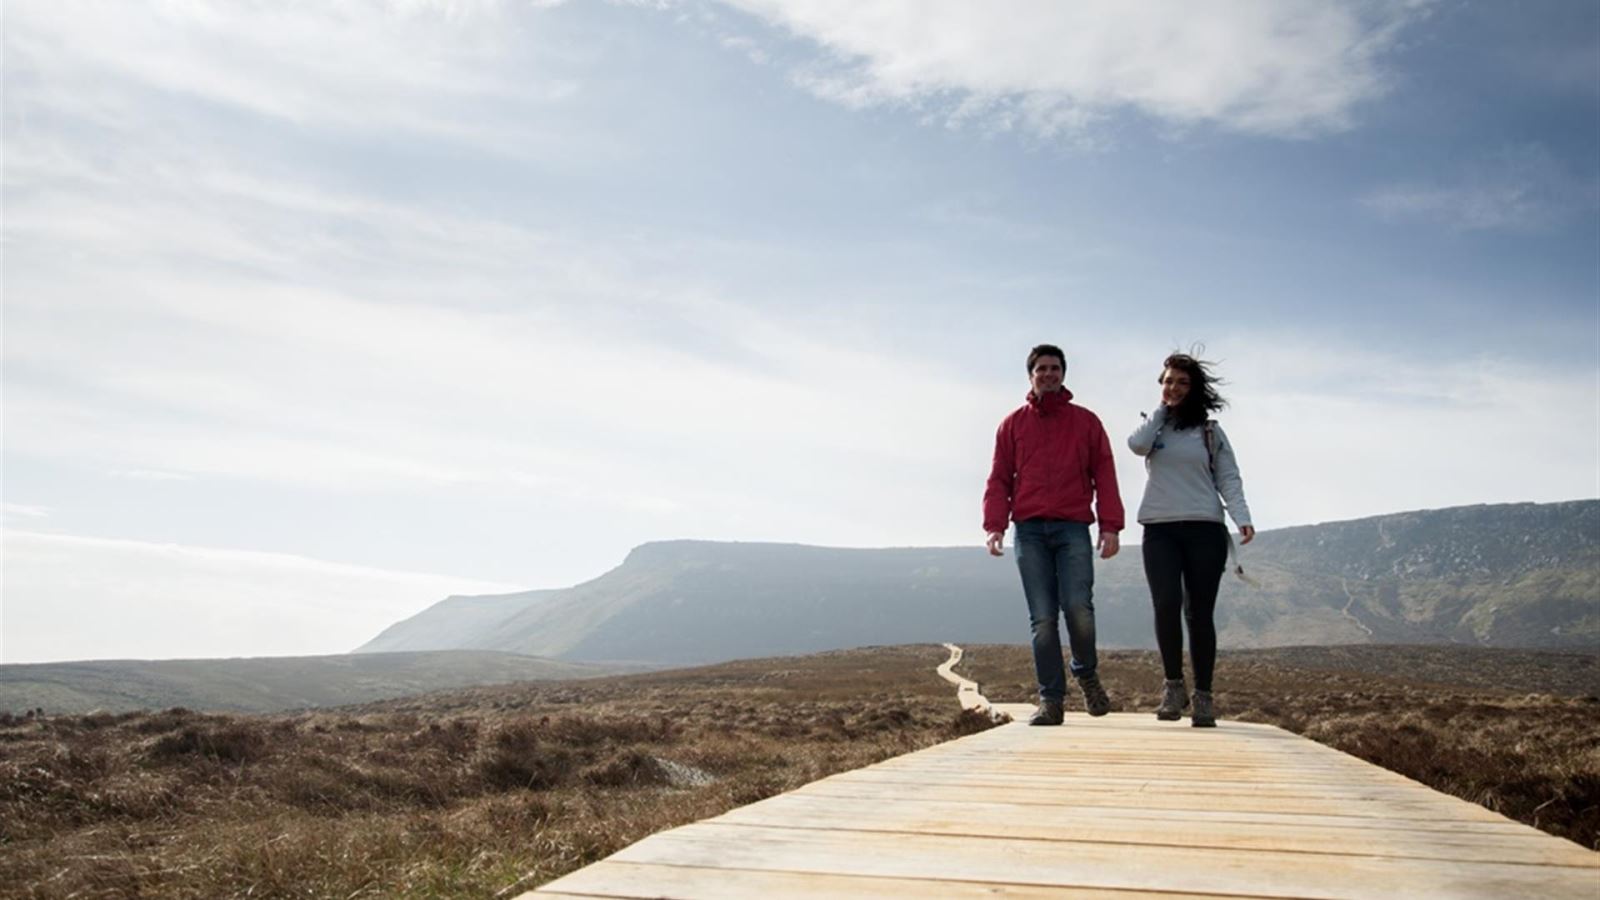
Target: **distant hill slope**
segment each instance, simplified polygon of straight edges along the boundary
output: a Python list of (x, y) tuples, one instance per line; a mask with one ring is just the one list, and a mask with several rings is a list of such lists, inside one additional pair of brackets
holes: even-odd
[(259, 712), (355, 704), (445, 689), (533, 680), (559, 680), (611, 674), (636, 669), (556, 661), (502, 652), (440, 651), (297, 657), (147, 661), (128, 660), (0, 665), (0, 711), (18, 712), (41, 707), (53, 715), (101, 710), (116, 712), (179, 706), (197, 710)]
[(514, 594), (479, 596), (452, 596), (415, 615), (394, 624), (362, 647), (359, 652), (446, 650), (472, 647), (481, 634), (492, 630), (505, 620), (535, 603), (542, 597), (560, 593), (552, 590), (536, 590)]
[[(776, 544), (670, 541), (638, 546), (615, 570), (572, 588), (490, 597), (452, 598), (392, 627), (357, 652), (438, 647), (446, 633), (455, 647), (509, 651), (572, 660), (629, 660), (681, 664), (871, 645), (937, 641), (1020, 642), (1026, 633), (1026, 617), (1010, 548), (1004, 560), (990, 559), (981, 547), (855, 550)], [(1225, 578), (1217, 612), (1222, 643), (1232, 647), (1369, 643), (1465, 643), (1489, 646), (1593, 648), (1600, 639), (1600, 500), (1479, 506), (1397, 514), (1264, 532), (1242, 552), (1258, 588)], [(1107, 647), (1152, 647), (1149, 602), (1137, 546), (1096, 565), (1098, 638)]]

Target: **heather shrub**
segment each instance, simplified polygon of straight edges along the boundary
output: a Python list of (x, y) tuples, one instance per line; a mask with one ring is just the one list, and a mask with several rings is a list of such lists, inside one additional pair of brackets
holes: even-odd
[(631, 787), (659, 785), (667, 781), (666, 774), (662, 767), (649, 755), (637, 750), (628, 750), (585, 768), (580, 774), (583, 781), (597, 787)]
[(411, 749), (434, 749), (449, 758), (460, 758), (468, 756), (477, 748), (479, 729), (476, 722), (462, 719), (454, 719), (445, 723), (433, 722), (409, 735), (406, 743)]
[(143, 734), (153, 734), (173, 731), (191, 724), (202, 717), (183, 707), (173, 707), (164, 711), (145, 715), (133, 722), (131, 727), (135, 732)]
[(565, 779), (569, 773), (572, 755), (569, 749), (541, 741), (537, 727), (525, 721), (502, 728), (491, 737), (488, 750), (477, 762), (476, 769), (483, 781), (490, 787), (505, 790), (517, 789), (540, 790), (553, 787)]
[(324, 765), (298, 768), (291, 777), (277, 778), (273, 786), (273, 795), (282, 802), (316, 814), (337, 815), (354, 810), (372, 808), (371, 798), (360, 790), (348, 771), (338, 767)]
[(1001, 723), (992, 718), (989, 714), (975, 710), (963, 709), (952, 717), (949, 721), (947, 732), (952, 738), (962, 737), (982, 732), (995, 727)]
[(168, 762), (189, 757), (201, 757), (229, 763), (253, 762), (265, 757), (269, 750), (269, 742), (261, 727), (242, 723), (232, 723), (210, 728), (187, 727), (176, 733), (160, 737), (151, 745), (150, 755), (153, 760)]
[(140, 716), (140, 713), (135, 712), (118, 715), (102, 711), (96, 711), (76, 717), (74, 724), (80, 729), (87, 730), (96, 730), (106, 728)]
[(551, 740), (575, 747), (588, 747), (629, 743), (669, 743), (674, 739), (675, 729), (665, 716), (652, 719), (634, 718), (615, 719), (591, 717), (561, 717), (542, 726)]
[(903, 706), (879, 706), (847, 720), (847, 730), (856, 732), (893, 731), (902, 729), (911, 723), (913, 717), (911, 711)]

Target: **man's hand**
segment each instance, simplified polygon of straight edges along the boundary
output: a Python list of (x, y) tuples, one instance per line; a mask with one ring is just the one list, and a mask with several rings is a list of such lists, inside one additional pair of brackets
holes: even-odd
[(997, 557), (1003, 556), (1002, 545), (1004, 532), (990, 532), (987, 536), (986, 546), (990, 555)]
[(1250, 543), (1255, 535), (1255, 529), (1250, 525), (1244, 525), (1240, 527), (1241, 541), (1241, 545)]
[(1097, 545), (1100, 551), (1100, 558), (1105, 559), (1111, 558), (1117, 554), (1120, 548), (1119, 534), (1102, 532), (1099, 536)]

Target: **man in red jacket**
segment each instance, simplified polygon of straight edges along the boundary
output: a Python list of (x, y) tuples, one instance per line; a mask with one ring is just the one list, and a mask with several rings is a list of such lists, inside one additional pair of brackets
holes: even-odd
[(1031, 387), (1026, 404), (1007, 416), (998, 428), (992, 469), (984, 496), (984, 526), (989, 554), (999, 557), (1008, 520), (1016, 520), (1015, 553), (1031, 618), (1033, 655), (1041, 704), (1030, 720), (1030, 725), (1061, 725), (1066, 685), (1058, 623), (1064, 612), (1072, 658), (1071, 670), (1084, 694), (1086, 711), (1094, 717), (1106, 714), (1112, 705), (1096, 674), (1092, 551), (1088, 526), (1097, 520), (1091, 504), (1098, 510), (1099, 535), (1097, 544), (1102, 560), (1117, 554), (1124, 517), (1109, 440), (1099, 419), (1089, 410), (1071, 403), (1073, 394), (1063, 387), (1065, 364), (1062, 349), (1045, 343), (1034, 348), (1026, 359)]

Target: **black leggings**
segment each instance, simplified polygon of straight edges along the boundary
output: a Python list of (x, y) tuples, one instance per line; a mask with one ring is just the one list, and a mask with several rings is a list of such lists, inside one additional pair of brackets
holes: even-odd
[(1144, 526), (1142, 549), (1144, 565), (1154, 607), (1155, 630), (1166, 679), (1182, 679), (1183, 624), (1187, 621), (1195, 690), (1211, 691), (1216, 655), (1216, 634), (1213, 615), (1220, 582), (1227, 563), (1228, 533), (1224, 524), (1206, 521), (1152, 523)]

